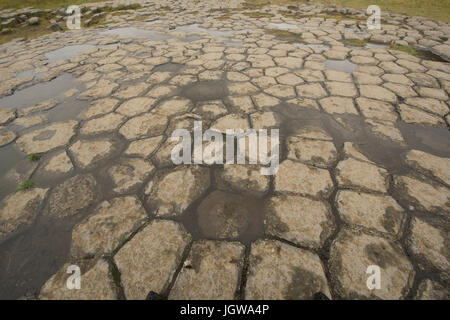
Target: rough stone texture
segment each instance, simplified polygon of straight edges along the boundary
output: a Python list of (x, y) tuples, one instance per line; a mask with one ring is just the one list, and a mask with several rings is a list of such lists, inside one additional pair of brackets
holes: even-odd
[(71, 252), (72, 256), (78, 259), (82, 259), (91, 258), (96, 256), (109, 255), (135, 231), (143, 224), (147, 215), (139, 200), (135, 197), (130, 196), (121, 198), (114, 198), (108, 201), (103, 202), (97, 206), (92, 214), (73, 229), (72, 236)]
[(116, 289), (113, 283), (108, 263), (101, 258), (90, 270), (81, 273), (81, 286), (80, 290), (74, 289), (71, 290), (67, 288), (67, 281), (71, 274), (67, 272), (70, 263), (66, 264), (53, 276), (43, 285), (40, 292), (39, 299), (44, 300), (113, 300), (117, 299)]
[(326, 197), (332, 192), (333, 184), (329, 173), (327, 170), (310, 167), (306, 165), (289, 160), (285, 160), (280, 165), (275, 178), (275, 191), (280, 192), (285, 192), (318, 197)]
[(8, 123), (16, 118), (16, 110), (14, 109), (1, 109), (0, 112), (0, 125), (3, 125)]
[(125, 119), (125, 117), (121, 115), (115, 113), (111, 113), (102, 117), (90, 120), (85, 123), (80, 129), (80, 133), (84, 135), (91, 135), (114, 131)]
[(311, 252), (290, 246), (281, 242), (270, 240), (258, 240), (251, 245), (251, 250), (249, 260), (249, 270), (247, 276), (247, 282), (245, 292), (245, 298), (251, 300), (275, 300), (279, 299), (294, 300), (312, 299), (315, 293), (321, 292), (331, 299), (331, 296), (321, 262), (318, 256)]
[(168, 123), (168, 117), (157, 114), (149, 113), (141, 116), (136, 117), (129, 120), (123, 125), (119, 131), (126, 139), (131, 140), (142, 138), (150, 136), (154, 136), (161, 135), (164, 131)]
[(54, 188), (50, 194), (46, 213), (50, 216), (60, 218), (77, 215), (78, 214), (90, 206), (96, 199), (96, 194), (97, 184), (92, 175), (88, 174), (89, 175), (77, 175), (67, 180)]
[(43, 169), (46, 173), (55, 174), (62, 174), (67, 173), (73, 170), (73, 166), (71, 161), (66, 152), (62, 151), (57, 154), (51, 158), (48, 162), (43, 168)]
[(43, 153), (62, 146), (66, 145), (75, 134), (75, 128), (78, 124), (77, 121), (68, 121), (66, 122), (61, 122), (52, 124), (46, 127), (26, 134), (18, 138), (16, 142), (20, 149), (26, 154), (37, 153)]
[(174, 221), (154, 220), (146, 227), (138, 233), (128, 242), (123, 246), (115, 256), (114, 260), (121, 274), (121, 282), (127, 299), (137, 299), (142, 300), (146, 298), (150, 291), (160, 294), (166, 290), (180, 262), (186, 247), (190, 241), (191, 237), (183, 228), (183, 227)]
[(14, 141), (16, 138), (17, 137), (15, 133), (11, 131), (1, 130), (0, 128), (0, 147), (1, 147), (10, 143)]
[(22, 231), (33, 223), (40, 210), (48, 189), (33, 188), (31, 189), (17, 192), (3, 199), (0, 205), (0, 243), (9, 238), (16, 233)]
[(239, 274), (242, 267), (244, 255), (244, 246), (236, 242), (228, 242), (201, 240), (194, 243), (181, 271), (180, 272), (169, 295), (169, 299), (182, 300), (194, 299), (197, 300), (231, 300), (239, 286)]
[(333, 143), (328, 141), (314, 140), (299, 138), (296, 136), (288, 138), (287, 142), (288, 156), (289, 159), (295, 160), (316, 166), (323, 167), (330, 167), (333, 163), (337, 161), (337, 151)]
[[(405, 297), (412, 283), (414, 272), (411, 264), (400, 246), (393, 242), (379, 237), (371, 236), (361, 233), (356, 233), (343, 229), (332, 243), (330, 253), (329, 268), (339, 296), (346, 299), (401, 299)], [(376, 265), (380, 267), (381, 281), (381, 285), (380, 289), (368, 289), (367, 282), (370, 275), (366, 273), (367, 268), (372, 265)]]
[(426, 279), (420, 282), (416, 295), (414, 298), (416, 300), (450, 300), (450, 294), (449, 289), (438, 283), (429, 279)]
[(190, 166), (191, 167), (181, 167), (173, 171), (158, 176), (150, 181), (146, 188), (147, 202), (157, 216), (175, 216), (179, 215), (195, 200), (202, 196), (208, 188), (210, 184), (210, 178), (208, 169)]
[(444, 272), (446, 278), (448, 278), (450, 274), (449, 270), (450, 264), (450, 254), (448, 244), (448, 238), (449, 230), (448, 225), (439, 223), (439, 228), (419, 218), (415, 217), (412, 221), (410, 234), (407, 241), (408, 245), (412, 252), (417, 258), (419, 265), (423, 268), (427, 268), (431, 267), (436, 268)]
[(450, 190), (447, 188), (440, 185), (427, 182), (408, 176), (399, 176), (394, 178), (395, 186), (399, 193), (412, 204), (413, 208), (420, 210), (434, 212), (439, 214), (443, 214), (446, 212), (450, 212)]
[(233, 190), (237, 192), (241, 192), (253, 194), (259, 196), (261, 196), (267, 192), (269, 188), (269, 177), (260, 174), (260, 168), (256, 166), (240, 165), (233, 165), (224, 165), (224, 169), (216, 172), (216, 181), (219, 188)]
[(350, 158), (340, 162), (336, 168), (337, 181), (340, 187), (352, 188), (386, 193), (388, 186), (388, 179), (387, 181), (388, 174), (386, 170), (371, 164)]
[(118, 164), (114, 165), (108, 169), (108, 174), (112, 180), (115, 187), (113, 191), (117, 193), (123, 193), (128, 192), (134, 188), (143, 184), (143, 183), (150, 175), (154, 171), (154, 166), (149, 162), (142, 159), (137, 158), (133, 158), (125, 159), (125, 158), (120, 160)]
[(69, 148), (70, 152), (73, 156), (76, 164), (83, 169), (95, 167), (97, 164), (107, 158), (114, 152), (115, 148), (113, 141), (106, 139), (101, 139), (97, 140), (79, 140)]
[(324, 110), (328, 113), (336, 113), (341, 114), (346, 113), (353, 114), (357, 114), (357, 112), (354, 106), (353, 100), (349, 98), (343, 97), (328, 97), (320, 100), (320, 104)]
[(388, 196), (376, 195), (344, 190), (340, 190), (336, 196), (336, 206), (343, 220), (347, 223), (353, 226), (359, 226), (396, 236), (398, 236), (403, 223), (405, 219), (405, 215), (404, 211), (393, 198)]
[(408, 152), (406, 158), (406, 162), (413, 167), (418, 170), (433, 177), (434, 178), (450, 186), (450, 159), (448, 158), (438, 157), (428, 153), (418, 150), (412, 150)]
[(151, 155), (159, 146), (163, 139), (163, 136), (158, 136), (156, 137), (155, 137), (144, 139), (133, 141), (125, 152), (128, 155), (134, 155), (142, 157), (147, 157)]
[(265, 220), (266, 231), (267, 233), (287, 240), (302, 246), (317, 249), (321, 247), (326, 239), (332, 234), (334, 226), (333, 220), (329, 206), (322, 202), (298, 196), (281, 196), (270, 199), (269, 206), (269, 211), (266, 215)]

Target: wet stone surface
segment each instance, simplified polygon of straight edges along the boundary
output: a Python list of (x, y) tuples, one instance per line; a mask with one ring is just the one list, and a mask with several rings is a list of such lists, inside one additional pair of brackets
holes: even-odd
[[(310, 299), (321, 295), (333, 299), (448, 299), (449, 268), (450, 158), (450, 76), (448, 24), (383, 11), (382, 30), (367, 30), (365, 11), (307, 2), (294, 7), (277, 5), (253, 8), (240, 1), (132, 0), (142, 6), (136, 10), (122, 10), (120, 15), (106, 13), (103, 24), (0, 45), (0, 291), (0, 299), (34, 298), (45, 299), (145, 299), (152, 292), (169, 299)], [(203, 163), (174, 165), (170, 155), (179, 141), (170, 139), (174, 129), (185, 129), (192, 135), (195, 121), (202, 121), (203, 134), (208, 128), (225, 138), (226, 129), (279, 129), (279, 168), (274, 175), (262, 175), (263, 164), (247, 151), (244, 163), (208, 164), (213, 154), (204, 154)], [(67, 266), (74, 264), (82, 268), (82, 290), (66, 290)], [(380, 266), (381, 288), (369, 290), (367, 268), (372, 265)], [(30, 8), (0, 12), (0, 18), (33, 14)], [(417, 48), (418, 56), (392, 49), (391, 42)], [(87, 12), (97, 12), (99, 4), (82, 4)], [(352, 46), (350, 40), (361, 39), (361, 47)], [(192, 145), (187, 152), (202, 155)], [(212, 143), (204, 140), (203, 151)]]

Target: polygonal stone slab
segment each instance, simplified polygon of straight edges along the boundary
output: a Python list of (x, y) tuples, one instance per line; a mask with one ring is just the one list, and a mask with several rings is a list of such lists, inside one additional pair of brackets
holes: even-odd
[(417, 259), (418, 264), (425, 269), (430, 268), (436, 268), (444, 273), (447, 280), (450, 274), (450, 253), (448, 244), (449, 226), (448, 224), (436, 221), (432, 224), (416, 217), (414, 217), (411, 224), (411, 230), (407, 242), (410, 249)]
[(397, 116), (395, 112), (394, 107), (389, 103), (377, 100), (369, 99), (361, 97), (356, 99), (356, 101), (363, 115), (368, 118), (375, 118), (388, 121), (397, 121)]
[[(347, 299), (400, 299), (405, 297), (412, 283), (414, 272), (413, 268), (406, 255), (400, 246), (393, 242), (379, 237), (371, 236), (358, 232), (353, 232), (343, 229), (332, 243), (331, 247), (329, 265), (330, 273), (336, 285), (336, 289), (340, 297)], [(380, 289), (369, 289), (367, 285), (368, 279), (370, 275), (367, 272), (368, 267), (374, 265), (380, 268), (381, 285)]]
[(95, 208), (93, 214), (83, 221), (72, 230), (72, 237), (71, 252), (72, 256), (79, 259), (83, 259), (110, 254), (136, 230), (143, 224), (147, 215), (139, 200), (135, 197), (114, 198), (108, 201), (103, 202)]
[(150, 136), (157, 136), (162, 134), (166, 128), (168, 123), (168, 117), (158, 114), (149, 113), (144, 115), (133, 118), (129, 120), (123, 125), (119, 131), (126, 139), (131, 140), (142, 138)]
[(439, 157), (419, 150), (412, 150), (408, 152), (406, 158), (406, 162), (417, 170), (429, 175), (442, 182), (450, 186), (450, 158)]
[(168, 299), (183, 300), (193, 299), (198, 300), (211, 300), (215, 299), (224, 300), (231, 300), (239, 286), (239, 274), (242, 267), (244, 255), (244, 246), (236, 242), (228, 242), (201, 240), (194, 243), (181, 271), (176, 280)]
[(251, 245), (251, 250), (249, 260), (249, 268), (245, 292), (245, 298), (251, 300), (278, 300), (282, 299), (291, 300), (302, 300), (312, 299), (315, 294), (320, 292), (330, 298), (331, 296), (321, 262), (318, 256), (314, 253), (287, 245), (278, 241), (268, 240), (258, 240)]
[(0, 242), (2, 242), (18, 232), (19, 232), (32, 224), (38, 214), (45, 197), (47, 193), (48, 189), (33, 188), (29, 190), (25, 190), (14, 193), (2, 200), (0, 204)]
[(128, 192), (137, 187), (141, 185), (150, 175), (154, 171), (154, 166), (149, 162), (142, 159), (136, 158), (131, 158), (127, 159), (121, 159), (118, 164), (114, 165), (108, 169), (108, 174), (112, 180), (115, 187), (113, 191), (117, 193), (123, 193)]
[(192, 106), (191, 100), (180, 97), (174, 97), (170, 99), (163, 102), (154, 109), (153, 112), (156, 113), (166, 116), (171, 116), (173, 115), (187, 112)]
[(439, 214), (443, 214), (446, 212), (450, 212), (450, 190), (445, 187), (429, 181), (421, 180), (407, 176), (399, 176), (394, 178), (395, 187), (402, 197), (406, 199), (413, 206), (412, 209), (416, 209), (424, 211), (427, 211)]
[(210, 185), (210, 177), (209, 170), (205, 168), (196, 166), (182, 167), (175, 170), (160, 175), (151, 180), (146, 188), (147, 202), (157, 216), (169, 215), (170, 216), (176, 216), (180, 214), (194, 201), (203, 195)]
[(288, 154), (288, 158), (294, 160), (321, 167), (328, 167), (332, 165), (337, 159), (337, 151), (333, 143), (328, 141), (316, 140), (305, 139), (294, 136), (295, 137), (289, 137), (287, 143)]
[(297, 194), (310, 195), (316, 197), (326, 197), (332, 192), (333, 184), (329, 172), (326, 170), (308, 166), (303, 164), (294, 162), (290, 160), (285, 160), (280, 165), (275, 178), (275, 191), (280, 192), (288, 192)]
[(128, 155), (134, 155), (146, 158), (147, 157), (151, 155), (159, 146), (163, 139), (163, 136), (158, 136), (156, 137), (155, 137), (144, 139), (133, 141), (125, 152)]
[(270, 199), (268, 212), (265, 217), (265, 225), (267, 233), (290, 241), (299, 245), (316, 249), (320, 248), (332, 233), (334, 228), (333, 218), (329, 206), (321, 201), (311, 200), (307, 198), (298, 196), (287, 196), (283, 195), (278, 197), (274, 197)]
[(103, 99), (102, 99), (94, 101), (89, 108), (83, 111), (78, 117), (82, 119), (87, 119), (100, 115), (109, 113), (113, 111), (117, 105), (119, 101), (115, 99), (107, 98)]
[(119, 114), (114, 113), (110, 113), (102, 117), (93, 119), (88, 121), (84, 123), (79, 132), (84, 135), (91, 135), (104, 133), (113, 131), (119, 128), (120, 124), (125, 120), (125, 117)]
[(398, 236), (406, 215), (403, 210), (394, 199), (389, 196), (379, 195), (375, 195), (345, 190), (339, 190), (336, 196), (336, 206), (343, 220), (353, 226), (361, 226), (381, 232), (389, 234), (393, 236)]
[(261, 196), (269, 190), (269, 179), (267, 176), (261, 175), (259, 166), (233, 165), (224, 165), (223, 170), (216, 171), (216, 181), (219, 188), (227, 190), (233, 190), (239, 192), (243, 192)]
[(75, 134), (75, 129), (78, 123), (77, 121), (68, 121), (66, 122), (61, 122), (55, 123), (43, 128), (26, 134), (17, 139), (16, 143), (23, 152), (27, 154), (36, 153), (43, 153), (62, 146), (66, 145)]
[(99, 163), (109, 157), (115, 152), (117, 147), (112, 140), (108, 139), (99, 139), (95, 140), (79, 140), (70, 147), (70, 152), (73, 156), (76, 164), (83, 169), (95, 167)]
[(117, 108), (116, 112), (126, 116), (134, 116), (147, 112), (155, 105), (157, 100), (155, 99), (144, 97), (138, 97), (140, 98), (135, 98), (127, 101), (122, 104)]
[(350, 158), (340, 162), (336, 168), (336, 176), (339, 187), (352, 188), (386, 193), (388, 186), (388, 172), (384, 169), (371, 164)]
[(138, 233), (128, 242), (123, 246), (115, 256), (114, 260), (121, 274), (121, 281), (127, 299), (137, 299), (142, 300), (146, 298), (150, 291), (160, 294), (168, 287), (176, 270), (180, 263), (186, 247), (192, 238), (184, 229), (181, 225), (173, 221), (155, 220)]
[(117, 299), (117, 292), (111, 276), (108, 263), (101, 258), (92, 268), (86, 271), (81, 274), (81, 289), (68, 289), (67, 284), (68, 279), (73, 273), (73, 271), (68, 273), (67, 271), (70, 265), (69, 263), (65, 265), (43, 285), (40, 292), (39, 299), (44, 300), (113, 300)]
[(1, 147), (8, 144), (12, 142), (16, 139), (17, 135), (14, 132), (5, 130), (0, 130), (0, 147)]
[(325, 112), (330, 113), (336, 113), (341, 114), (345, 113), (354, 114), (358, 114), (353, 101), (351, 98), (342, 97), (338, 97), (332, 96), (334, 97), (329, 97), (321, 99), (319, 102)]
[(416, 300), (450, 300), (450, 290), (442, 285), (436, 282), (429, 279), (425, 279), (421, 281), (418, 287), (416, 295), (414, 298)]
[(75, 215), (89, 206), (96, 200), (97, 193), (96, 195), (97, 184), (92, 175), (88, 174), (89, 175), (77, 175), (67, 180), (54, 188), (51, 193), (49, 199), (46, 214), (53, 217), (62, 218)]

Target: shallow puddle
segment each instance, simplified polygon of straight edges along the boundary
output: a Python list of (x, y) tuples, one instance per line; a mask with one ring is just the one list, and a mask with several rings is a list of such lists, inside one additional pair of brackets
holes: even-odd
[(330, 46), (322, 44), (312, 44), (298, 43), (294, 43), (294, 45), (300, 48), (305, 48), (305, 47), (317, 50), (322, 50), (326, 51), (330, 49)]
[(151, 40), (161, 41), (162, 40), (166, 40), (172, 38), (171, 36), (154, 31), (150, 30), (142, 29), (131, 27), (123, 27), (125, 28), (120, 28), (112, 29), (105, 31), (101, 32), (100, 35), (116, 35), (121, 37), (138, 38), (147, 38)]
[(221, 80), (217, 80), (215, 81), (200, 81), (184, 87), (181, 91), (180, 95), (192, 100), (193, 101), (216, 100), (221, 99), (227, 96), (228, 92), (225, 81)]
[(359, 66), (353, 63), (348, 60), (333, 60), (329, 59), (325, 61), (325, 68), (328, 69), (346, 72), (348, 73), (352, 73), (356, 71), (358, 67)]
[(293, 24), (283, 23), (270, 23), (270, 25), (269, 26), (278, 28), (279, 29), (295, 29), (299, 28), (297, 26)]
[(47, 58), (47, 62), (50, 63), (62, 60), (70, 59), (76, 57), (80, 52), (92, 50), (98, 47), (91, 45), (74, 45), (72, 46), (68, 46), (55, 50), (45, 53), (45, 57)]
[(265, 212), (263, 199), (245, 194), (237, 194), (237, 193), (215, 190), (208, 194), (187, 210), (180, 220), (195, 239), (204, 239), (237, 240), (245, 243), (249, 243), (264, 236), (264, 216)]
[(21, 90), (16, 91), (12, 95), (4, 97), (0, 99), (0, 109), (9, 108), (16, 108), (18, 109), (39, 104), (40, 103), (49, 99), (54, 98), (63, 93), (73, 88), (76, 88), (78, 84), (75, 79), (71, 74), (66, 73), (48, 82), (43, 83), (39, 83)]

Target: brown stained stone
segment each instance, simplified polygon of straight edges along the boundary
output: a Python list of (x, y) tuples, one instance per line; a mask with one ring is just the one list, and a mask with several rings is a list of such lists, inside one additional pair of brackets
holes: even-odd
[(129, 159), (122, 158), (119, 162), (108, 169), (108, 174), (112, 181), (113, 181), (114, 187), (113, 191), (118, 194), (129, 192), (133, 190), (142, 185), (147, 178), (153, 173), (154, 167), (151, 163), (145, 160), (138, 158), (127, 158)]
[(201, 300), (232, 300), (236, 291), (239, 287), (239, 274), (242, 267), (244, 256), (244, 246), (237, 242), (228, 242), (205, 240), (201, 240), (194, 243), (181, 271), (176, 280), (169, 296), (169, 299), (180, 300), (186, 300), (190, 299)]
[(232, 164), (230, 165), (224, 165), (223, 170), (216, 171), (216, 181), (219, 188), (254, 194), (254, 195), (261, 196), (267, 192), (269, 188), (269, 178), (261, 174), (258, 166), (238, 165)]
[(384, 169), (368, 163), (350, 158), (340, 162), (336, 168), (336, 176), (339, 187), (358, 189), (386, 193), (388, 186), (388, 172)]
[(153, 136), (157, 136), (162, 134), (166, 128), (168, 123), (168, 117), (158, 114), (149, 113), (141, 116), (135, 117), (129, 120), (123, 125), (119, 131), (126, 139), (131, 140)]
[(449, 227), (447, 223), (442, 223), (438, 221), (433, 225), (419, 218), (413, 217), (411, 225), (411, 230), (407, 242), (410, 249), (414, 255), (420, 267), (425, 268), (423, 269), (435, 268), (443, 272), (445, 276), (444, 277), (448, 280), (450, 276), (450, 252), (448, 244)]
[(441, 185), (430, 181), (422, 180), (409, 176), (396, 176), (394, 180), (395, 187), (402, 197), (408, 201), (413, 208), (423, 211), (431, 212), (444, 215), (446, 213), (450, 212), (450, 190), (447, 188)]
[(343, 220), (350, 225), (358, 227), (361, 226), (370, 230), (374, 230), (394, 236), (399, 236), (400, 231), (405, 219), (405, 212), (391, 196), (375, 195), (358, 192), (343, 190), (339, 190), (336, 196), (336, 206)]
[(43, 202), (47, 193), (48, 189), (34, 188), (27, 190), (19, 191), (6, 197), (0, 204), (0, 243), (17, 233), (22, 231), (31, 225), (34, 221), (39, 213)]
[(407, 153), (406, 158), (406, 162), (411, 166), (417, 170), (424, 173), (450, 186), (450, 158), (439, 157), (419, 150), (412, 150)]
[[(400, 299), (405, 298), (412, 283), (414, 272), (413, 268), (402, 248), (391, 240), (387, 240), (379, 237), (367, 235), (360, 232), (354, 232), (344, 229), (339, 232), (337, 237), (333, 242), (331, 246), (329, 264), (329, 270), (339, 296), (345, 299)], [(381, 285), (379, 289), (369, 289), (367, 285), (368, 278), (371, 274), (367, 274), (368, 267), (374, 265), (380, 268)]]
[(282, 299), (291, 300), (311, 300), (316, 293), (321, 292), (329, 298), (331, 297), (324, 271), (320, 260), (318, 256), (312, 252), (297, 248), (278, 241), (270, 240), (258, 240), (252, 244), (249, 260), (249, 267), (245, 292), (245, 299), (252, 300), (278, 300)]
[(294, 162), (290, 160), (285, 160), (280, 164), (279, 169), (275, 177), (275, 192), (285, 192), (303, 195), (309, 195), (315, 197), (327, 197), (331, 192), (333, 188), (333, 184), (329, 172), (326, 170), (308, 166), (300, 163)]
[(62, 218), (77, 215), (87, 208), (97, 200), (97, 184), (92, 175), (88, 174), (89, 175), (77, 175), (67, 180), (54, 188), (50, 194), (46, 212), (45, 213), (49, 216), (58, 218)]
[(68, 273), (67, 271), (70, 265), (69, 263), (65, 264), (62, 268), (45, 283), (41, 289), (39, 297), (40, 300), (115, 300), (118, 298), (117, 294), (117, 290), (114, 284), (108, 263), (101, 258), (92, 268), (82, 273), (81, 276), (80, 289), (68, 289), (67, 284), (68, 279), (73, 273)]
[(136, 230), (143, 224), (147, 216), (145, 211), (139, 200), (135, 197), (128, 197), (114, 198), (108, 201), (105, 201), (98, 205), (90, 216), (75, 227), (72, 232), (72, 237), (71, 252), (72, 256), (79, 259), (83, 259), (110, 254), (121, 244)]
[(159, 220), (155, 220), (139, 232), (129, 241), (122, 247), (114, 257), (115, 262), (121, 275), (121, 282), (127, 299), (134, 300), (144, 300), (151, 291), (161, 294), (167, 289), (174, 274), (180, 263), (186, 247), (191, 240), (191, 236), (185, 231), (181, 225), (173, 221)]
[(288, 159), (296, 160), (308, 164), (320, 167), (330, 167), (333, 163), (337, 161), (337, 151), (333, 143), (333, 142), (317, 140), (313, 140), (301, 138), (296, 136), (292, 137), (289, 137), (287, 142), (288, 156), (287, 154)]
[(69, 121), (65, 122), (57, 122), (43, 128), (26, 134), (17, 139), (16, 143), (23, 152), (27, 154), (36, 153), (44, 153), (56, 148), (66, 145), (75, 134), (75, 129), (78, 123), (77, 121)]
[(334, 227), (333, 219), (331, 213), (330, 207), (323, 202), (309, 199), (304, 197), (296, 196), (282, 196), (271, 198), (269, 202), (269, 209), (265, 217), (265, 224), (267, 233), (284, 239), (302, 246), (317, 249), (323, 246), (326, 239), (332, 234)]
[(169, 172), (159, 175), (150, 181), (146, 188), (147, 202), (157, 216), (175, 216), (179, 215), (194, 201), (202, 196), (208, 188), (210, 184), (210, 177), (209, 170), (203, 167), (191, 166), (189, 167), (181, 167)]

